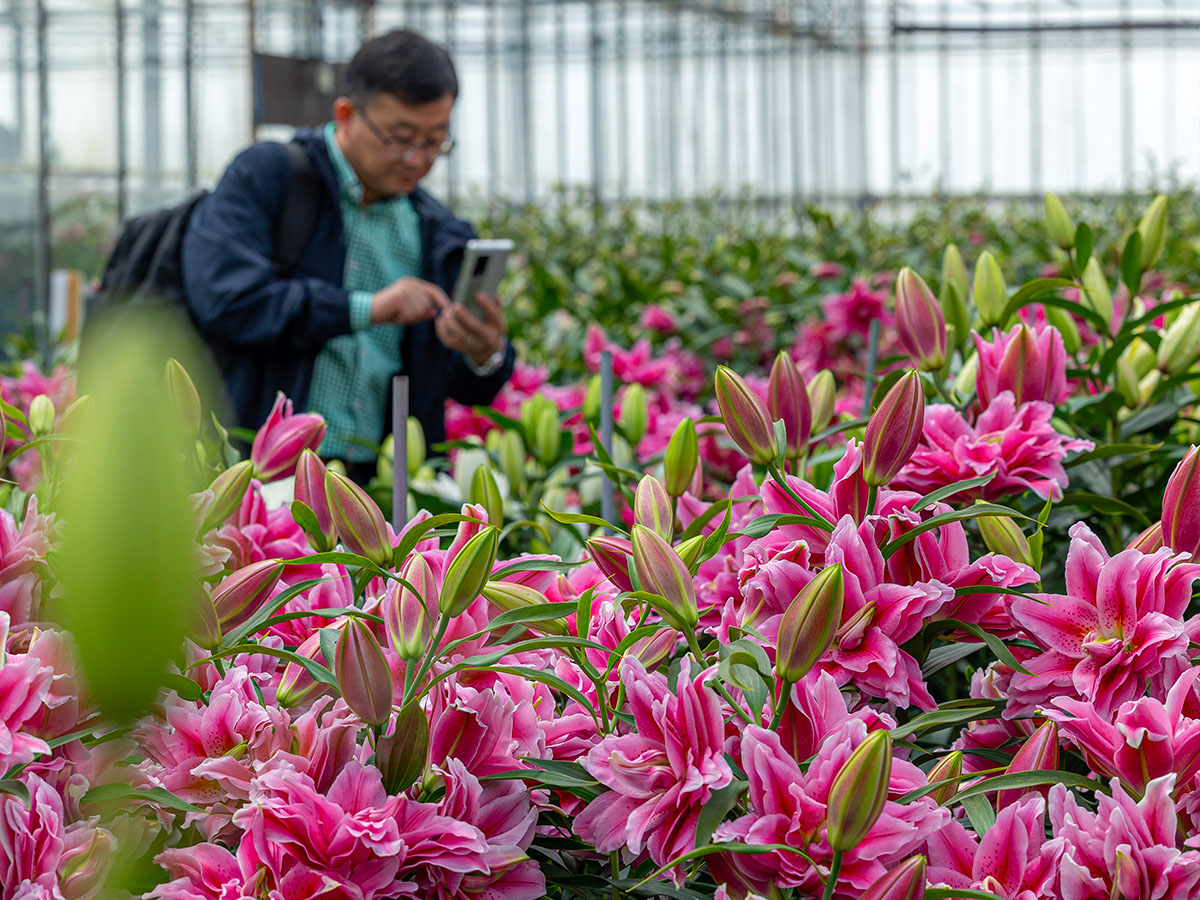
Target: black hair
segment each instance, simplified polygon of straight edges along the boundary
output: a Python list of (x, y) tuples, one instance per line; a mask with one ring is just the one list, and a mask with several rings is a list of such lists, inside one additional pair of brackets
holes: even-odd
[(391, 93), (407, 105), (421, 105), (449, 96), (458, 98), (458, 82), (453, 62), (445, 49), (412, 30), (403, 29), (393, 31), (370, 40), (358, 50), (348, 65), (344, 77), (345, 94), (357, 103), (366, 103), (379, 93)]

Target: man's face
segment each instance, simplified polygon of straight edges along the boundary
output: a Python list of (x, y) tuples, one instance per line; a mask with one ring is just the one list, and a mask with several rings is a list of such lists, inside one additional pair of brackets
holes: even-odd
[(450, 137), (450, 119), (455, 97), (447, 96), (421, 105), (408, 105), (392, 94), (381, 93), (360, 106), (346, 98), (339, 98), (334, 105), (334, 116), (340, 148), (364, 186), (364, 202), (372, 202), (381, 198), (411, 193), (429, 172), (437, 158), (437, 148)]

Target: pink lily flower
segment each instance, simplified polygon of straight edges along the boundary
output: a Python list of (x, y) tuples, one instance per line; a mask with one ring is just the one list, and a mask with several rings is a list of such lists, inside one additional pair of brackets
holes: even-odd
[(314, 413), (292, 414), (292, 401), (280, 393), (266, 421), (259, 429), (252, 443), (251, 456), (256, 476), (265, 483), (293, 475), (302, 452), (306, 449), (316, 451), (324, 436), (327, 427), (323, 417)]
[(1032, 328), (1019, 322), (1006, 334), (993, 329), (993, 341), (989, 343), (977, 333), (975, 339), (979, 360), (976, 389), (981, 404), (986, 407), (1002, 392), (1011, 390), (1018, 405), (1031, 401), (1041, 401), (1054, 405), (1066, 399), (1070, 392), (1066, 377), (1066, 353), (1061, 333), (1053, 327)]

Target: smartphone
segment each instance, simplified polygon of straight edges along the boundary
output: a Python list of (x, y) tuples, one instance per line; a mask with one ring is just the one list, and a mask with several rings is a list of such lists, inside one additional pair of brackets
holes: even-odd
[(477, 293), (481, 292), (489, 296), (495, 296), (506, 269), (508, 259), (513, 250), (513, 242), (508, 239), (472, 239), (467, 242), (462, 266), (451, 299), (461, 305), (477, 318), (483, 319), (484, 315), (475, 298)]

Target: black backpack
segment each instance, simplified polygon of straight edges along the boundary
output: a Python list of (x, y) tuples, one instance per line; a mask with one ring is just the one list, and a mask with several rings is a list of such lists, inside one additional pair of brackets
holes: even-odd
[[(99, 288), (88, 304), (89, 317), (103, 310), (127, 306), (169, 306), (181, 311), (186, 309), (181, 264), (181, 251), (184, 234), (192, 212), (208, 192), (201, 190), (176, 206), (154, 210), (130, 219), (124, 224), (116, 244), (107, 261)], [(274, 242), (276, 272), (286, 274), (294, 269), (316, 223), (325, 189), (304, 148), (294, 141), (285, 145), (290, 168), (290, 183), (283, 207), (275, 225)]]

